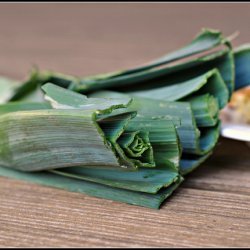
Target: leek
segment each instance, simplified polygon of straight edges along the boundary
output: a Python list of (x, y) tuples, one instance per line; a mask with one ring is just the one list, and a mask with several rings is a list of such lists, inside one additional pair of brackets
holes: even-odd
[(0, 79), (0, 103), (0, 175), (20, 179), (53, 187), (152, 208), (159, 208), (162, 203), (183, 181), (183, 176), (191, 172), (211, 155), (219, 137), (220, 128), (219, 113), (229, 100), (235, 87), (235, 79), (237, 88), (249, 84), (247, 66), (250, 56), (250, 47), (241, 47), (233, 52), (229, 39), (216, 30), (204, 29), (187, 45), (162, 57), (137, 67), (93, 76), (79, 77), (48, 71), (33, 70), (28, 78), (21, 84), (6, 78)]
[[(45, 84), (42, 89), (47, 93), (45, 99), (50, 101), (51, 109), (41, 109), (42, 103), (35, 104), (31, 110), (21, 111), (22, 105), (14, 111), (7, 109), (0, 117), (2, 139), (9, 137), (8, 142), (3, 139), (0, 148), (3, 154), (0, 171), (1, 175), (22, 178), (36, 182), (43, 182), (43, 175), (50, 176), (46, 171), (68, 179), (72, 186), (79, 184), (79, 190), (88, 194), (90, 191), (88, 187), (99, 184), (104, 185), (97, 196), (106, 198), (109, 192), (113, 193), (118, 196), (121, 192), (122, 198), (117, 199), (134, 205), (134, 197), (138, 197), (138, 192), (142, 192), (141, 196), (151, 198), (150, 193), (159, 198), (155, 200), (155, 208), (159, 207), (161, 203), (179, 184), (182, 179), (178, 170), (181, 150), (173, 122), (166, 117), (139, 116), (136, 121), (132, 122), (136, 116), (136, 112), (127, 112), (126, 107), (132, 103), (129, 98), (110, 99), (98, 98), (90, 98), (50, 84)], [(15, 126), (9, 126), (13, 131), (8, 130), (4, 124), (5, 120), (15, 122)], [(58, 176), (54, 181), (52, 186), (61, 187), (61, 180)], [(129, 167), (139, 167), (137, 171), (128, 171)], [(65, 137), (66, 128), (71, 128), (69, 136)], [(151, 207), (152, 205), (138, 201), (138, 204)], [(146, 160), (147, 165), (139, 164), (139, 160)], [(68, 190), (73, 189), (65, 184), (64, 188)], [(51, 185), (50, 181), (46, 181), (46, 185)], [(119, 109), (117, 114), (111, 113)], [(28, 172), (38, 172), (36, 175)], [(43, 104), (45, 108), (50, 104)], [(25, 138), (20, 136), (25, 133)], [(85, 184), (80, 185), (80, 180)], [(18, 106), (17, 102), (12, 104)], [(127, 192), (131, 193), (126, 197)]]

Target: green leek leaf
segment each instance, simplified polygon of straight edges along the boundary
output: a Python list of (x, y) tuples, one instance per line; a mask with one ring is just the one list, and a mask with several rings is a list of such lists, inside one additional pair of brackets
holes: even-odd
[(245, 44), (235, 49), (234, 53), (235, 57), (235, 69), (236, 73), (235, 86), (235, 90), (237, 90), (241, 88), (243, 88), (250, 85), (250, 65), (249, 67), (250, 61), (250, 44)]
[(50, 170), (50, 172), (73, 178), (103, 184), (109, 186), (130, 190), (148, 193), (157, 193), (161, 188), (170, 186), (173, 183), (179, 178), (179, 173), (170, 169), (165, 167), (154, 169), (145, 168), (141, 168), (137, 171), (130, 171), (105, 169), (96, 169), (84, 167), (73, 167), (61, 169)]
[(68, 191), (82, 193), (97, 197), (109, 199), (116, 201), (124, 202), (130, 204), (142, 206), (155, 209), (158, 209), (164, 200), (169, 197), (172, 193), (180, 184), (184, 180), (180, 176), (173, 184), (166, 188), (162, 188), (157, 194), (151, 194), (110, 187), (105, 185), (95, 183), (81, 180), (75, 178), (71, 178), (56, 174), (48, 172), (39, 172), (31, 173), (23, 172), (8, 168), (0, 167), (0, 175), (3, 176), (18, 179), (24, 180), (28, 182), (35, 183), (43, 185), (57, 188), (64, 189)]
[(202, 156), (184, 155), (183, 155), (181, 160), (180, 163), (180, 171), (181, 175), (185, 175), (191, 172), (200, 165), (209, 157), (211, 156), (212, 152), (213, 151), (211, 151), (206, 154)]
[(214, 69), (214, 70), (209, 71), (203, 75), (193, 78), (188, 81), (164, 87), (147, 90), (128, 92), (129, 95), (136, 96), (145, 97), (153, 99), (163, 100), (167, 101), (186, 100), (186, 98), (190, 99), (194, 95), (209, 94), (217, 98), (220, 108), (223, 108), (227, 103), (229, 96), (228, 90), (223, 80), (218, 71), (218, 70)]

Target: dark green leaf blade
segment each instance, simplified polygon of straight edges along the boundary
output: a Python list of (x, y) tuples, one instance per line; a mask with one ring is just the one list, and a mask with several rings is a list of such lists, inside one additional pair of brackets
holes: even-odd
[(123, 202), (130, 204), (142, 206), (155, 209), (158, 209), (164, 200), (172, 194), (174, 190), (178, 187), (183, 180), (181, 177), (172, 185), (159, 191), (157, 194), (150, 194), (109, 187), (107, 186), (91, 182), (70, 178), (47, 172), (28, 173), (19, 171), (13, 169), (0, 167), (0, 176), (3, 176), (17, 179), (24, 180), (28, 182), (35, 183), (42, 185), (53, 187), (73, 192), (77, 192), (82, 193), (93, 196)]
[(234, 53), (235, 57), (235, 69), (236, 73), (235, 86), (235, 90), (237, 90), (241, 88), (243, 88), (250, 85), (250, 44), (244, 44), (239, 47), (235, 49)]
[(179, 177), (179, 173), (170, 168), (163, 167), (155, 169), (145, 168), (141, 168), (136, 171), (113, 170), (109, 169), (97, 169), (82, 167), (72, 167), (61, 169), (51, 170), (51, 172), (69, 177), (98, 183), (114, 187), (135, 191), (141, 192), (152, 193), (156, 194), (162, 187), (167, 187), (176, 181)]

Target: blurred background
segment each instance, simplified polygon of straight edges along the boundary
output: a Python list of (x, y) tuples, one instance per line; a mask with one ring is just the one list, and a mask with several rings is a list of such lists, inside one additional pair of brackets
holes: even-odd
[(81, 76), (107, 72), (137, 65), (153, 59), (178, 48), (190, 41), (204, 27), (222, 30), (227, 36), (239, 30), (240, 36), (232, 43), (236, 46), (240, 44), (250, 42), (250, 31), (249, 27), (250, 11), (250, 3), (55, 3), (0, 3), (0, 75), (8, 76), (20, 80), (26, 77), (32, 66), (36, 65), (41, 69), (48, 69)]

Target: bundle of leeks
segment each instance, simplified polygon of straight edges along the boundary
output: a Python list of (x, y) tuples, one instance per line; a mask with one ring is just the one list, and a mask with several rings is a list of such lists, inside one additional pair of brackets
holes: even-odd
[(188, 45), (159, 59), (139, 67), (123, 71), (82, 78), (47, 71), (43, 72), (35, 70), (26, 82), (19, 84), (4, 78), (0, 79), (2, 105), (0, 107), (0, 175), (20, 179), (95, 196), (158, 209), (161, 204), (181, 183), (184, 175), (192, 171), (210, 156), (218, 140), (220, 130), (219, 111), (227, 104), (234, 89), (235, 72), (234, 55), (229, 39), (222, 36), (221, 32), (205, 29)]

